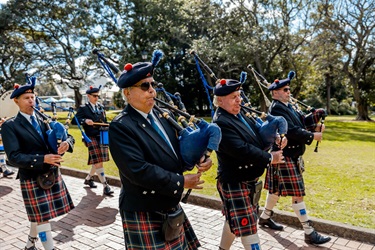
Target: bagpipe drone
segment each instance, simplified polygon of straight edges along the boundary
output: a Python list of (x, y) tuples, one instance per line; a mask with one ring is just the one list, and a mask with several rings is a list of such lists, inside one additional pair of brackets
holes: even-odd
[[(241, 106), (244, 111), (246, 116), (252, 120), (256, 125), (263, 141), (266, 145), (265, 150), (267, 150), (274, 144), (278, 134), (282, 137), (287, 133), (287, 123), (284, 117), (278, 116), (273, 116), (257, 110), (253, 109), (248, 99), (244, 93), (242, 89), (240, 89), (240, 93), (242, 98), (242, 102)], [(208, 85), (202, 72), (200, 66), (201, 64), (204, 69), (215, 81), (219, 80), (215, 75), (211, 69), (205, 64), (195, 51), (191, 51), (192, 56), (193, 55), (196, 62), (197, 69), (199, 73), (207, 93), (214, 88)], [(247, 72), (241, 72), (240, 82), (243, 84), (246, 80)], [(211, 99), (210, 94), (208, 94), (208, 100), (211, 106), (212, 102)]]

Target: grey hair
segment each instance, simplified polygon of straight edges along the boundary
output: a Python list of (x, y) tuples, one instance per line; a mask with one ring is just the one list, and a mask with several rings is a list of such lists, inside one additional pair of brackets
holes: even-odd
[(124, 90), (127, 89), (130, 91), (130, 89), (133, 87), (130, 87), (126, 88), (122, 88), (121, 91), (122, 98), (124, 101), (126, 106), (128, 103), (128, 101), (126, 95), (124, 94)]
[(218, 98), (218, 96), (214, 95), (213, 100), (213, 104), (215, 107), (219, 107)]

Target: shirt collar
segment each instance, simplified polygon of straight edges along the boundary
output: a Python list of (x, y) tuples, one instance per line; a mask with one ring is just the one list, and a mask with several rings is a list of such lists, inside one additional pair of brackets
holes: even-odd
[(35, 115), (35, 113), (34, 111), (32, 115), (30, 115), (20, 111), (20, 114), (24, 116), (27, 120), (28, 121), (31, 123), (31, 116), (37, 117)]
[[(147, 120), (147, 118), (148, 114), (142, 111), (137, 109), (133, 106), (130, 104), (129, 105), (135, 110), (143, 117)], [(152, 110), (149, 112), (154, 116), (152, 112)]]

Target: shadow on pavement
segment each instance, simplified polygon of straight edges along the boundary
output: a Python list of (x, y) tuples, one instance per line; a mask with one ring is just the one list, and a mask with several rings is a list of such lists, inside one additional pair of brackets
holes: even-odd
[[(75, 208), (66, 215), (57, 221), (51, 221), (51, 225), (54, 231), (59, 234), (53, 238), (56, 240), (64, 243), (75, 240), (73, 237), (75, 234), (77, 238), (77, 231), (82, 230), (76, 227), (85, 226), (94, 227), (100, 227), (109, 225), (115, 222), (118, 209), (106, 207), (97, 208), (106, 196), (98, 195), (89, 188), (85, 188), (87, 193), (87, 195), (83, 197), (79, 203), (75, 204)], [(96, 231), (100, 231), (100, 229), (94, 229), (92, 233), (95, 233)]]
[[(5, 186), (0, 185), (0, 198), (12, 192), (13, 190), (11, 187)], [(6, 178), (5, 176), (4, 178)]]

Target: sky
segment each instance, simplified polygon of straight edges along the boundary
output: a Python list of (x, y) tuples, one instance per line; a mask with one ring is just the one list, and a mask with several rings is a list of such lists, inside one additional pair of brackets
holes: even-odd
[(9, 0), (0, 0), (0, 4), (3, 4), (7, 2)]

